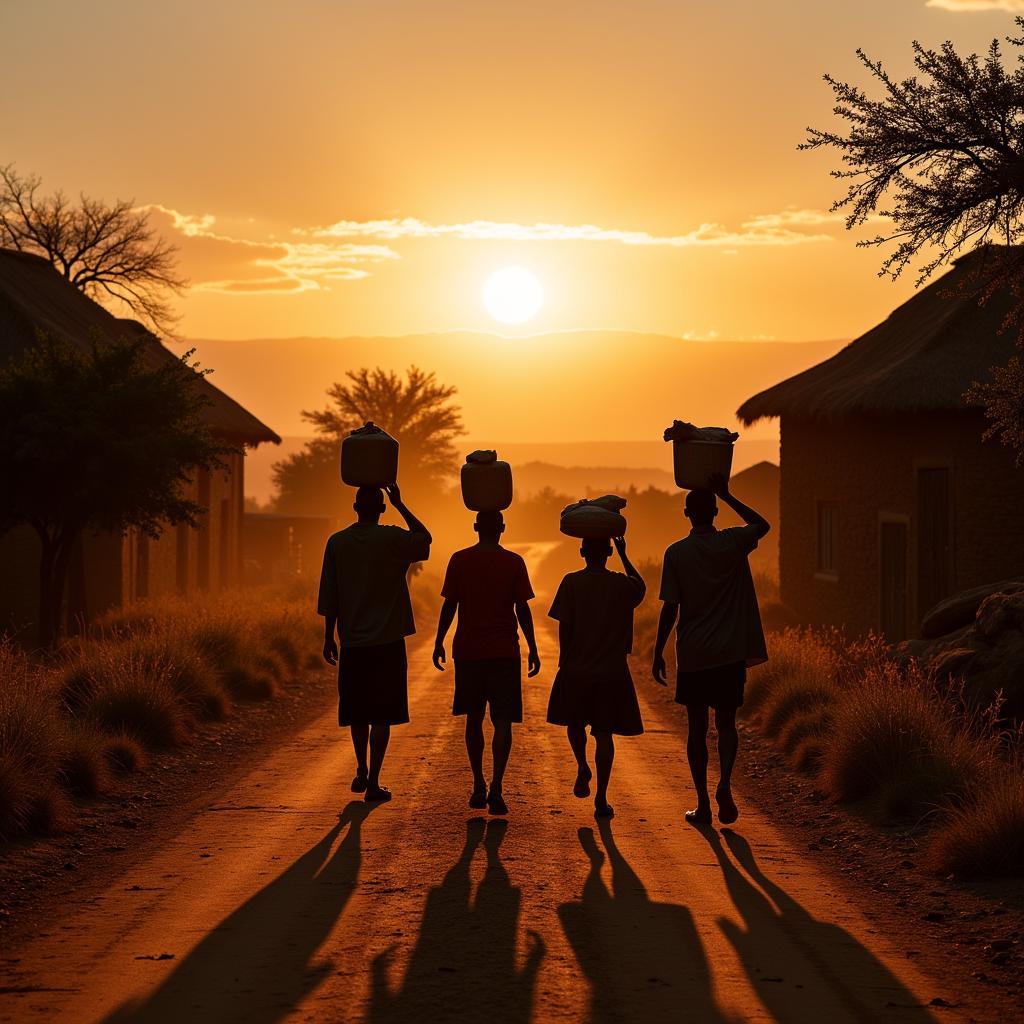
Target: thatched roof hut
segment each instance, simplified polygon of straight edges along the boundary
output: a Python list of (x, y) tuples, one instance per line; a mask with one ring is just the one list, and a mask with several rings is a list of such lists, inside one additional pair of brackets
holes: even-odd
[[(85, 349), (95, 338), (111, 340), (128, 337), (141, 337), (147, 342), (146, 355), (154, 364), (178, 359), (138, 321), (117, 318), (73, 286), (42, 256), (0, 248), (0, 361), (9, 360), (37, 343), (37, 331)], [(210, 402), (205, 414), (211, 428), (230, 442), (254, 446), (264, 442), (280, 443), (280, 436), (204, 377), (199, 387)]]
[(996, 293), (987, 303), (979, 304), (976, 287), (988, 249), (980, 249), (958, 260), (950, 271), (893, 311), (886, 319), (827, 360), (746, 400), (737, 411), (738, 418), (748, 425), (764, 418), (787, 415), (830, 419), (860, 413), (878, 414), (965, 409), (964, 391), (973, 381), (986, 378), (992, 366), (1005, 364), (1016, 351), (1017, 331), (1004, 329), (1004, 320), (1015, 298), (1006, 290)]

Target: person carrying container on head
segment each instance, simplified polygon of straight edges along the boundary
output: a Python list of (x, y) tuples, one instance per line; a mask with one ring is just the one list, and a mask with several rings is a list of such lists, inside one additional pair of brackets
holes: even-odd
[[(368, 801), (388, 801), (393, 794), (380, 783), (380, 774), (390, 737), (391, 726), (409, 722), (405, 637), (416, 632), (407, 578), (410, 565), (428, 559), (432, 535), (404, 504), (397, 483), (397, 442), (371, 423), (348, 437), (342, 448), (342, 478), (358, 487), (354, 507), (358, 521), (329, 537), (325, 548), (317, 610), (325, 618), (324, 660), (338, 667), (339, 725), (350, 728), (358, 767), (350, 788)], [(405, 522), (406, 528), (379, 524), (386, 507), (382, 490)]]
[[(721, 775), (716, 792), (720, 822), (731, 825), (739, 815), (730, 784), (738, 749), (736, 712), (743, 703), (747, 667), (767, 661), (766, 645), (748, 557), (771, 528), (767, 520), (730, 493), (726, 476), (719, 473), (709, 479), (710, 488), (690, 490), (685, 501), (685, 514), (693, 526), (688, 536), (670, 545), (665, 553), (660, 596), (663, 603), (653, 655), (652, 674), (657, 682), (666, 686), (665, 644), (678, 618), (676, 650), (677, 672), (675, 701), (688, 709), (687, 757), (697, 796), (697, 807), (684, 815), (691, 824), (710, 825), (712, 816), (707, 780), (709, 709), (714, 707)], [(744, 521), (744, 526), (718, 531), (713, 523), (718, 513), (716, 495)]]
[[(500, 506), (511, 504), (511, 477), (507, 463), (497, 462), (493, 452), (474, 452), (468, 459), (469, 472), (463, 472), (463, 496), (469, 508), (480, 507), (474, 527), (479, 539), (476, 544), (452, 554), (441, 590), (444, 600), (440, 613), (432, 661), (440, 672), (446, 663), (445, 639), (457, 614), (458, 621), (453, 644), (455, 682), (452, 714), (465, 717), (465, 743), (474, 780), (468, 806), (500, 815), (509, 813), (503, 794), (503, 782), (512, 744), (512, 724), (523, 722), (522, 673), (518, 634), (521, 629), (527, 645), (528, 677), (536, 676), (541, 668), (529, 602), (534, 596), (525, 562), (520, 555), (503, 547), (500, 541), (506, 527)], [(491, 782), (489, 788), (483, 772), (484, 734), (483, 721), (488, 708), (493, 729)]]
[[(615, 751), (614, 735), (636, 736), (643, 733), (643, 723), (626, 656), (631, 652), (634, 610), (644, 599), (646, 588), (642, 578), (626, 555), (625, 521), (618, 511), (626, 504), (622, 498), (608, 497), (567, 507), (562, 516), (561, 531), (582, 539), (580, 553), (586, 564), (582, 570), (567, 574), (559, 585), (549, 615), (559, 623), (560, 663), (549, 699), (547, 722), (564, 727), (578, 767), (573, 793), (578, 799), (590, 796), (593, 773), (587, 761), (587, 726), (596, 741), (595, 762), (596, 772), (595, 817), (610, 818), (615, 813), (607, 798)], [(612, 553), (613, 541), (626, 573), (608, 570), (606, 563)]]

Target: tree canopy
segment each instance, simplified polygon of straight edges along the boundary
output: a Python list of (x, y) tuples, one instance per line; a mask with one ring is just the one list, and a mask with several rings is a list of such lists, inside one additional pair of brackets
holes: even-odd
[(40, 633), (43, 643), (52, 643), (60, 629), (68, 563), (73, 547), (86, 529), (121, 531), (133, 526), (156, 538), (166, 523), (194, 522), (203, 509), (185, 495), (194, 470), (222, 466), (222, 456), (236, 450), (213, 437), (203, 419), (206, 400), (197, 387), (201, 374), (190, 361), (191, 353), (154, 364), (146, 359), (146, 342), (141, 339), (107, 342), (93, 341), (85, 350), (40, 336), (37, 345), (0, 370), (0, 515), (0, 530), (24, 523), (34, 529), (41, 542)]
[(341, 441), (353, 430), (370, 420), (398, 439), (401, 445), (400, 477), (415, 488), (436, 487), (457, 471), (460, 460), (454, 442), (463, 432), (460, 408), (453, 402), (458, 389), (438, 383), (435, 375), (412, 366), (403, 377), (393, 371), (363, 368), (346, 372), (346, 381), (332, 384), (326, 392), (331, 403), (323, 410), (302, 412), (303, 418), (312, 425), (317, 435), (302, 451), (274, 465), (274, 477), (278, 492), (276, 507), (280, 512), (323, 513), (335, 506), (339, 478), (339, 449)]
[[(831, 208), (844, 214), (849, 229), (879, 222), (889, 226), (857, 245), (888, 248), (879, 273), (896, 278), (916, 260), (919, 285), (965, 250), (984, 246), (984, 255), (962, 285), (982, 303), (1004, 288), (1014, 296), (1003, 329), (1016, 329), (1024, 340), (1024, 145), (1024, 52), (1009, 66), (998, 38), (984, 54), (959, 55), (948, 40), (937, 50), (912, 42), (916, 75), (898, 80), (862, 50), (856, 52), (879, 92), (872, 96), (862, 87), (825, 75), (837, 101), (833, 112), (845, 125), (843, 131), (810, 129), (801, 150), (834, 149), (843, 164), (831, 174), (846, 184), (846, 192)], [(1024, 363), (1015, 358), (1006, 367), (995, 368), (990, 381), (975, 382), (965, 397), (984, 406), (992, 425), (988, 432), (1016, 449), (1018, 462), (1024, 460)], [(1013, 48), (1024, 48), (1024, 35), (1005, 40)], [(1024, 33), (1024, 17), (1015, 18), (1018, 28)]]
[(59, 190), (47, 196), (41, 194), (41, 179), (35, 175), (21, 176), (12, 165), (0, 167), (0, 246), (44, 255), (67, 280), (101, 304), (122, 304), (157, 334), (171, 334), (176, 321), (169, 299), (182, 291), (187, 281), (177, 273), (177, 249), (151, 229), (146, 211), (137, 209), (132, 200), (118, 200), (111, 204), (81, 194), (76, 203)]

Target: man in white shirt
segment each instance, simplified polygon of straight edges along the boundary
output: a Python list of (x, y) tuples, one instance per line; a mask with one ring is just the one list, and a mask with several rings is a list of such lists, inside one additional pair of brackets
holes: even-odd
[[(693, 526), (689, 535), (671, 545), (665, 554), (660, 597), (663, 602), (651, 670), (656, 681), (666, 686), (665, 643), (678, 618), (676, 650), (677, 664), (676, 702), (686, 706), (688, 717), (687, 757), (698, 799), (697, 807), (685, 814), (692, 824), (711, 824), (712, 816), (707, 782), (709, 709), (714, 707), (721, 772), (716, 795), (721, 823), (732, 824), (740, 815), (731, 792), (731, 777), (738, 750), (736, 712), (742, 704), (747, 667), (767, 661), (765, 640), (747, 556), (771, 529), (766, 519), (730, 494), (724, 475), (712, 479), (713, 490), (688, 492), (684, 511)], [(716, 495), (740, 516), (746, 526), (718, 531), (713, 524), (718, 512)]]

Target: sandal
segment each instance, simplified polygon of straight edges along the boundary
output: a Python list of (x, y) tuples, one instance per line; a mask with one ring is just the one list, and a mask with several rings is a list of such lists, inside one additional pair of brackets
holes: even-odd
[(355, 793), (365, 793), (368, 787), (368, 781), (367, 774), (362, 772), (357, 772), (351, 783), (351, 791)]

